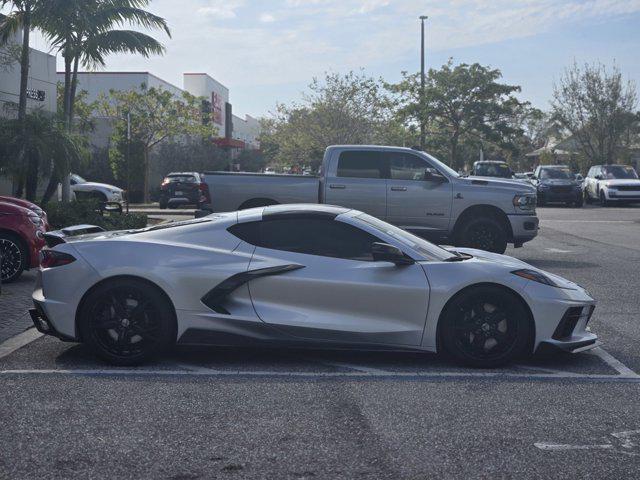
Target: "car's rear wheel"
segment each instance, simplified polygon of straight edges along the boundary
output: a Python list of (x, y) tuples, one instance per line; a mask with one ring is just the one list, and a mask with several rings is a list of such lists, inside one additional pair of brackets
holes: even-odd
[(440, 340), (443, 351), (459, 363), (480, 368), (491, 368), (506, 364), (521, 356), (529, 350), (534, 333), (527, 309), (516, 295), (499, 287), (489, 285), (468, 288), (456, 296), (447, 306), (441, 317), (440, 330)]
[(13, 234), (9, 233), (0, 232), (0, 263), (1, 281), (4, 283), (9, 283), (18, 279), (24, 270), (28, 267), (27, 262), (27, 252), (25, 247), (20, 238)]
[(79, 329), (82, 340), (101, 358), (115, 365), (136, 365), (152, 358), (162, 352), (174, 342), (176, 333), (174, 310), (167, 298), (156, 288), (144, 282), (133, 279), (121, 279), (103, 284), (89, 294), (83, 302), (79, 316)]
[(458, 230), (455, 240), (456, 246), (459, 246), (478, 249), (501, 254), (505, 253), (507, 246), (507, 235), (503, 225), (497, 220), (491, 217), (479, 217), (467, 220)]

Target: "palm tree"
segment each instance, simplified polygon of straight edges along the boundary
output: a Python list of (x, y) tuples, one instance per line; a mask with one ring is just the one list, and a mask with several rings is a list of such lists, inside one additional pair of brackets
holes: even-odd
[[(153, 54), (162, 54), (165, 50), (162, 44), (149, 35), (136, 31), (115, 28), (128, 24), (149, 28), (161, 29), (171, 36), (166, 20), (143, 9), (150, 4), (150, 0), (49, 0), (48, 7), (49, 13), (48, 20), (44, 26), (45, 35), (64, 57), (65, 65), (63, 115), (68, 131), (72, 129), (79, 63), (86, 67), (105, 66), (105, 57), (112, 53), (136, 53), (148, 57)], [(69, 197), (68, 171), (63, 180), (63, 200), (67, 201)]]
[[(78, 165), (86, 153), (80, 136), (68, 132), (59, 125), (55, 118), (44, 112), (37, 110), (26, 114), (23, 120), (11, 119), (0, 119), (0, 167), (3, 172), (11, 174), (18, 179), (20, 185), (24, 185), (25, 195), (28, 200), (35, 201), (39, 176), (43, 176), (51, 178), (64, 171), (68, 171), (71, 165)], [(48, 187), (42, 200), (46, 203), (57, 187), (57, 183)], [(20, 151), (27, 160), (27, 169), (17, 157)]]
[(78, 70), (80, 64), (86, 67), (105, 67), (105, 56), (113, 53), (136, 53), (148, 58), (151, 54), (163, 54), (165, 50), (162, 44), (149, 35), (137, 31), (114, 28), (128, 24), (154, 29), (161, 29), (171, 36), (166, 20), (143, 9), (150, 4), (150, 0), (49, 0), (48, 7), (50, 13), (48, 22), (44, 25), (45, 34), (52, 44), (62, 55), (65, 61), (64, 101), (63, 105), (65, 121), (70, 129), (73, 117), (74, 103), (76, 94)]

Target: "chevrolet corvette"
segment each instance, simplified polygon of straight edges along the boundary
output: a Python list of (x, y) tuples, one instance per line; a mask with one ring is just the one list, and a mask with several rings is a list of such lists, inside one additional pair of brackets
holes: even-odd
[(362, 212), (329, 205), (273, 205), (134, 230), (107, 232), (84, 226), (46, 234), (49, 247), (42, 252), (31, 317), (39, 331), (72, 342), (83, 342), (102, 359), (115, 365), (133, 365), (146, 361), (175, 344), (222, 345), (266, 345), (339, 349), (442, 352), (457, 362), (476, 367), (497, 367), (547, 347), (573, 352), (594, 348), (598, 341), (587, 325), (595, 307), (595, 300), (579, 285), (508, 256), (462, 248), (443, 248)]

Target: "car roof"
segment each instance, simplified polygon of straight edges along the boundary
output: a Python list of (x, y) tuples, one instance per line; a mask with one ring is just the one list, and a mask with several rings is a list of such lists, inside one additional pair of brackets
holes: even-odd
[(321, 204), (285, 204), (283, 205), (275, 205), (265, 207), (262, 213), (262, 218), (265, 219), (302, 217), (323, 218), (328, 218), (332, 219), (342, 214), (349, 212), (350, 209), (338, 206)]
[(508, 163), (506, 161), (492, 160), (481, 160), (483, 161), (478, 161), (474, 162), (474, 165), (483, 164), (504, 164)]

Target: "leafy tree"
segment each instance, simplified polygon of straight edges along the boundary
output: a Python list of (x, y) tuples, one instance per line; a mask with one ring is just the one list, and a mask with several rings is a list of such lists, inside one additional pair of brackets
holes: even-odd
[(13, 43), (7, 43), (0, 46), (0, 71), (7, 71), (12, 70), (15, 65), (20, 62), (21, 54), (22, 49), (20, 45)]
[(601, 64), (586, 65), (582, 68), (574, 63), (564, 74), (554, 89), (552, 105), (554, 118), (573, 136), (581, 153), (589, 165), (614, 162), (623, 154), (629, 137), (628, 133), (634, 122), (640, 118), (636, 111), (638, 104), (635, 83), (623, 81), (621, 72), (615, 67), (611, 73)]
[[(61, 171), (68, 170), (70, 166), (79, 164), (86, 152), (81, 138), (76, 135), (66, 132), (51, 116), (39, 111), (26, 114), (24, 121), (16, 119), (0, 119), (0, 164), (5, 172), (14, 176), (18, 181), (21, 190), (23, 186), (28, 200), (35, 201), (38, 181), (41, 176), (50, 177)], [(46, 203), (54, 190), (46, 191), (43, 199)], [(26, 165), (20, 160), (19, 151), (28, 160)]]
[(350, 72), (344, 75), (332, 73), (326, 75), (323, 82), (315, 78), (309, 86), (309, 91), (303, 94), (302, 102), (290, 105), (278, 104), (272, 116), (262, 121), (261, 147), (268, 161), (279, 164), (310, 164), (317, 167), (327, 146), (334, 144), (384, 143), (385, 137), (398, 133), (390, 126), (393, 122), (391, 106), (380, 82), (361, 73)]
[(411, 74), (403, 73), (403, 80), (397, 84), (388, 85), (389, 90), (397, 95), (400, 105), (397, 113), (400, 119), (408, 125), (419, 125), (422, 119), (426, 119), (429, 144), (445, 151), (450, 165), (456, 169), (462, 168), (469, 153), (461, 154), (461, 148), (476, 151), (483, 145), (497, 146), (501, 149), (517, 154), (517, 147), (513, 140), (524, 133), (518, 125), (517, 117), (525, 114), (528, 104), (519, 101), (513, 94), (520, 91), (520, 86), (498, 83), (502, 75), (500, 71), (476, 63), (471, 65), (465, 64), (454, 65), (452, 60), (437, 70), (431, 69), (427, 76), (424, 99), (420, 93), (420, 74)]
[(141, 163), (143, 180), (144, 201), (148, 202), (150, 198), (149, 180), (150, 166), (150, 155), (153, 149), (164, 141), (173, 140), (190, 136), (208, 138), (209, 130), (203, 121), (201, 110), (201, 100), (183, 91), (182, 98), (178, 98), (169, 91), (148, 86), (144, 84), (139, 89), (126, 91), (111, 91), (109, 97), (103, 97), (100, 101), (100, 110), (114, 121), (110, 158), (113, 168), (121, 171), (125, 161), (128, 129), (127, 124), (127, 114), (130, 121), (131, 144), (128, 146), (134, 150), (128, 161), (136, 158), (135, 149), (140, 147), (142, 155)]

